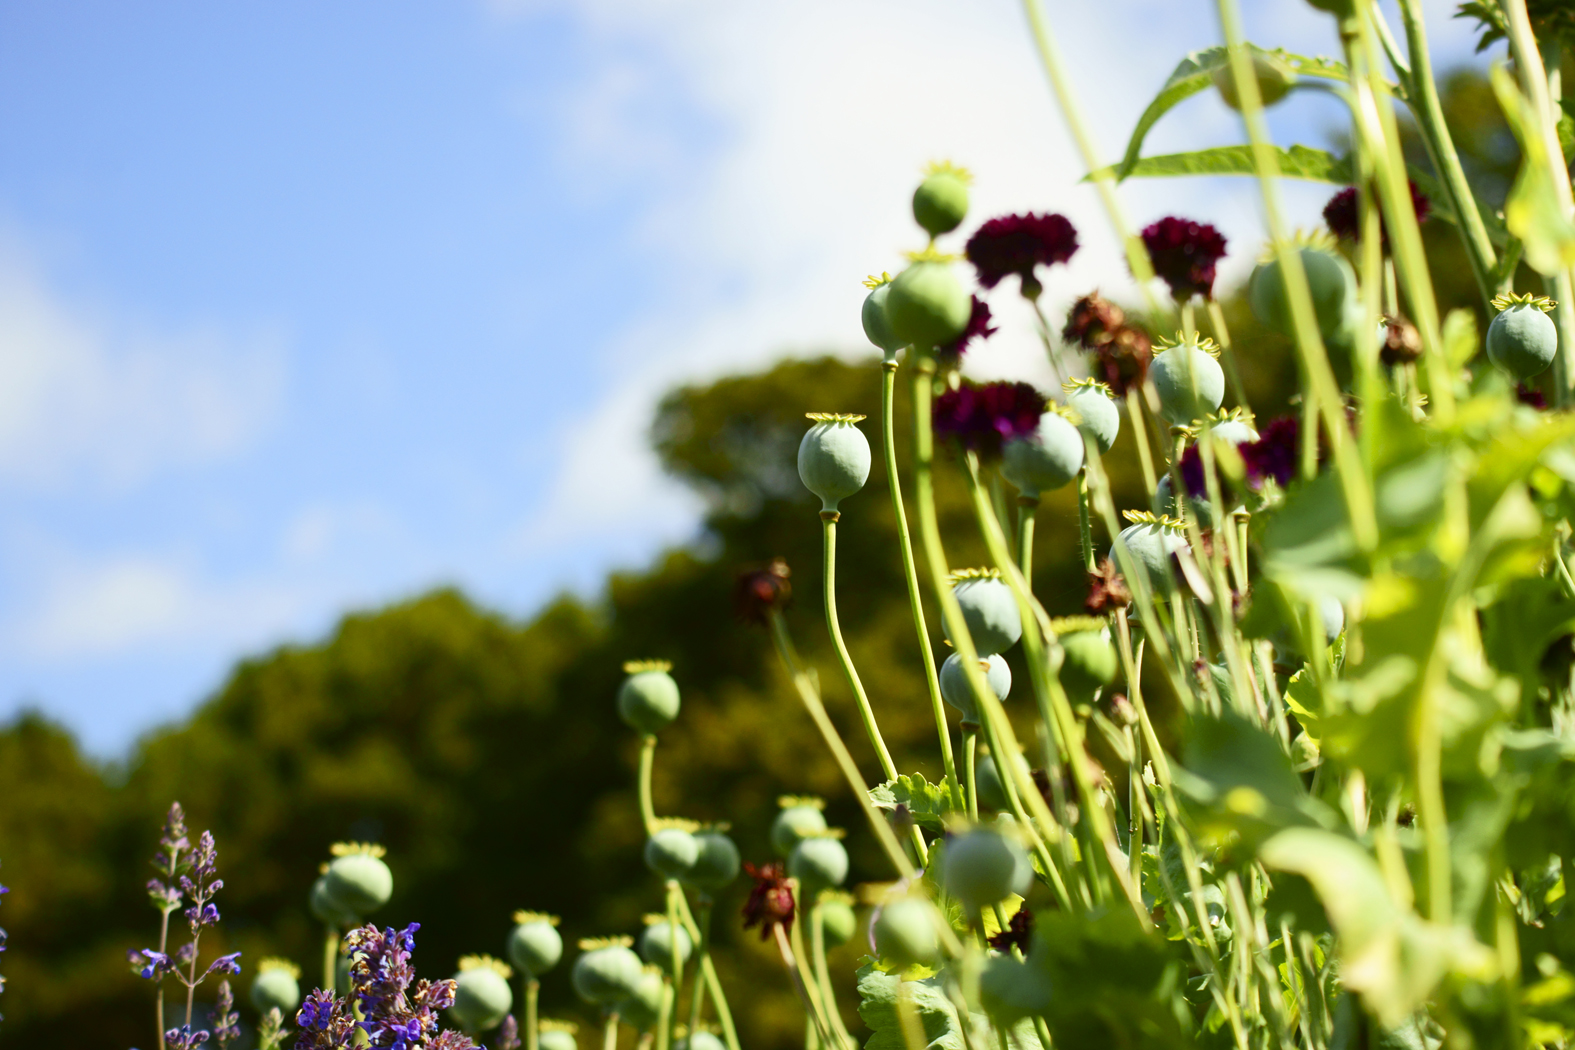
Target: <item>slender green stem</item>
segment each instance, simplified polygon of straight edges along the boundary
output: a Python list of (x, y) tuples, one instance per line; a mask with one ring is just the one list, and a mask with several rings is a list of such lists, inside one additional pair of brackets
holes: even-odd
[[(697, 904), (699, 914), (697, 919), (698, 935), (694, 939), (697, 960), (704, 960), (709, 958), (710, 927), (713, 904), (708, 896), (702, 895)], [(697, 962), (697, 973), (693, 983), (691, 994), (688, 1030), (692, 1033), (698, 1030), (705, 996), (706, 985), (699, 975)]]
[[(155, 983), (156, 1001), (156, 1019), (158, 1043), (160, 1050), (166, 1050), (166, 1029), (164, 1021), (165, 1003), (162, 978)], [(159, 945), (158, 951), (162, 954), (167, 954), (170, 917), (175, 909), (174, 905), (160, 908), (161, 914)], [(164, 874), (166, 881), (173, 883), (178, 870), (173, 851), (172, 850), (170, 863)], [(328, 985), (330, 991), (332, 986)]]
[[(1092, 537), (1086, 467), (1079, 471), (1077, 482), (1079, 513), (1079, 531), (1080, 545), (1085, 571), (1091, 574), (1097, 570)], [(1085, 456), (1093, 456), (1097, 450), (1092, 441), (1085, 438)]]
[(863, 724), (872, 746), (875, 750), (886, 780), (895, 780), (897, 770), (879, 729), (868, 697), (844, 641), (838, 618), (835, 594), (836, 528), (840, 515), (834, 511), (822, 511), (820, 515), (823, 527), (824, 550), (823, 561), (823, 577), (824, 601), (827, 627), (845, 677), (854, 694)]
[(1035, 513), (1039, 505), (1038, 497), (1019, 496), (1017, 512), (1017, 546), (1018, 566), (1025, 579), (1032, 581), (1033, 567), (1033, 550), (1035, 526)]
[(616, 1050), (617, 1044), (619, 1016), (615, 1010), (606, 1014), (603, 1037), (603, 1050)]
[(1399, 7), (1409, 49), (1411, 72), (1407, 83), (1410, 106), (1416, 118), (1416, 126), (1436, 170), (1449, 205), (1456, 214), (1461, 240), (1485, 305), (1497, 293), (1492, 277), (1497, 265), (1496, 254), (1471, 190), (1447, 125), (1434, 78), (1420, 0), (1400, 0)]
[(639, 763), (638, 782), (639, 805), (646, 834), (649, 838), (656, 830), (656, 818), (654, 807), (652, 787), (654, 760), (654, 754), (657, 744), (657, 737), (653, 734), (646, 734), (643, 738)]
[(1142, 791), (1142, 750), (1140, 737), (1129, 726), (1124, 729), (1129, 750), (1128, 837), (1129, 873), (1134, 882), (1141, 883), (1143, 850)]
[(1157, 477), (1147, 431), (1148, 424), (1140, 403), (1137, 388), (1129, 388), (1125, 396), (1129, 425), (1133, 432), (1139, 455), (1140, 464), (1145, 484), (1147, 495), (1152, 498), (1157, 489)]
[(963, 754), (967, 807), (966, 812), (971, 821), (977, 822), (979, 817), (978, 810), (977, 770), (978, 728), (971, 723), (963, 723)]
[(924, 613), (912, 542), (906, 517), (896, 453), (894, 406), (897, 363), (893, 356), (883, 363), (882, 390), (882, 417), (885, 461), (911, 615), (920, 647), (926, 683), (940, 746), (944, 772), (951, 781), (954, 805), (961, 806), (963, 802), (945, 709), (940, 691), (936, 663)]
[(539, 981), (528, 973), (524, 978), (525, 1030), (525, 1050), (538, 1050), (539, 1042), (539, 1020), (538, 1015)]
[(1220, 358), (1232, 395), (1240, 407), (1249, 409), (1250, 405), (1245, 386), (1241, 377), (1238, 364), (1223, 311), (1216, 299), (1210, 297), (1206, 302), (1207, 311), (1215, 339), (1221, 347)]
[(815, 989), (806, 981), (795, 950), (781, 924), (773, 924), (773, 930), (778, 948), (793, 985), (823, 1047), (828, 1049), (842, 1045), (828, 1029)]
[(666, 914), (668, 925), (670, 948), (669, 959), (671, 983), (671, 1005), (662, 1018), (657, 1040), (658, 1050), (666, 1050), (671, 1043), (672, 1028), (678, 1013), (684, 967), (680, 952), (679, 925), (677, 902), (683, 891), (676, 880), (668, 879), (666, 886)]
[[(700, 969), (711, 998), (715, 1004), (718, 1019), (728, 1050), (740, 1050), (740, 1045), (728, 1002), (719, 980), (708, 949), (709, 919), (707, 915), (706, 940), (707, 950), (700, 954)], [(681, 920), (694, 943), (702, 943), (702, 931), (696, 924), (685, 897), (681, 894), (677, 900)]]
[(335, 986), (337, 975), (337, 961), (339, 952), (340, 938), (338, 930), (333, 925), (326, 925), (325, 930), (325, 936), (323, 958), (324, 977), (322, 986), (324, 990), (332, 993), (336, 990)]
[(820, 997), (829, 1025), (843, 1043), (851, 1045), (853, 1041), (843, 1022), (836, 1000), (827, 959), (822, 908), (818, 900), (810, 910), (809, 917), (811, 933), (810, 942), (812, 968), (819, 990)]

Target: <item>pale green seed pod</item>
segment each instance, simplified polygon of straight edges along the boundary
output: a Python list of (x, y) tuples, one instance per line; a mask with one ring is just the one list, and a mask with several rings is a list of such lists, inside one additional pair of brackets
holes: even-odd
[(330, 895), (327, 875), (322, 875), (314, 882), (309, 899), (309, 908), (313, 916), (327, 925), (335, 927), (344, 927), (356, 924), (359, 920), (359, 916)]
[(1556, 356), (1558, 349), (1558, 331), (1552, 320), (1540, 307), (1537, 300), (1527, 302), (1513, 302), (1502, 309), (1493, 319), (1488, 328), (1486, 339), (1487, 354), (1491, 362), (1518, 382), (1528, 380), (1548, 369)]
[(1096, 622), (1088, 625), (1087, 629), (1068, 630), (1058, 635), (1064, 658), (1059, 677), (1065, 691), (1074, 702), (1084, 702), (1091, 699), (1096, 691), (1114, 682), (1120, 669), (1119, 655), (1110, 639), (1108, 626)]
[(728, 836), (719, 830), (702, 830), (694, 835), (699, 852), (695, 863), (683, 877), (685, 883), (707, 893), (714, 893), (724, 888), (737, 878), (741, 867), (741, 860), (738, 848)]
[(952, 231), (960, 225), (966, 216), (969, 204), (968, 177), (966, 172), (946, 165), (932, 171), (917, 188), (912, 199), (912, 209), (915, 221), (933, 237)]
[(664, 973), (671, 974), (673, 943), (676, 936), (680, 967), (686, 964), (693, 950), (691, 938), (681, 924), (675, 928), (663, 919), (646, 925), (638, 941), (638, 953), (645, 963), (656, 966)]
[(824, 893), (818, 904), (820, 912), (824, 940), (828, 948), (838, 947), (851, 941), (857, 930), (857, 918), (851, 898), (846, 894), (835, 892)]
[[(1353, 303), (1359, 303), (1358, 282), (1350, 264), (1328, 243), (1319, 242), (1300, 246), (1297, 251), (1310, 287), (1316, 319), (1321, 335), (1327, 340), (1339, 333), (1350, 317)], [(1294, 338), (1294, 328), (1287, 291), (1276, 256), (1258, 265), (1249, 279), (1248, 298), (1254, 314), (1260, 322), (1283, 335)]]
[(1092, 439), (1101, 455), (1109, 452), (1118, 438), (1120, 429), (1120, 413), (1106, 386), (1086, 380), (1087, 384), (1072, 384), (1064, 403), (1082, 419), (1077, 428)]
[(1184, 344), (1156, 353), (1150, 368), (1150, 376), (1160, 403), (1161, 414), (1174, 425), (1185, 426), (1218, 410), (1223, 401), (1225, 390), (1225, 378), (1222, 368), (1212, 355), (1198, 345)]
[(516, 924), (508, 939), (507, 953), (514, 966), (531, 978), (537, 978), (554, 968), (561, 959), (563, 946), (561, 936), (557, 929), (557, 918), (539, 913), (517, 912), (514, 917)]
[(623, 666), (628, 676), (620, 687), (617, 698), (618, 711), (623, 721), (632, 728), (645, 735), (653, 735), (676, 718), (680, 708), (679, 688), (669, 673), (671, 665), (665, 661), (630, 661)]
[(1009, 802), (1001, 779), (1000, 772), (992, 756), (985, 753), (977, 759), (975, 767), (975, 783), (979, 806), (983, 809), (999, 812), (1009, 809)]
[(343, 909), (363, 917), (383, 906), (392, 896), (393, 882), (391, 871), (382, 859), (383, 847), (374, 845), (357, 843), (340, 843), (332, 848), (335, 857), (324, 876), (324, 894)]
[(722, 1040), (712, 1033), (707, 1031), (699, 1031), (693, 1033), (686, 1038), (675, 1042), (676, 1050), (726, 1050), (725, 1045)]
[(676, 826), (658, 829), (647, 841), (644, 850), (644, 858), (648, 867), (665, 878), (682, 879), (693, 867), (699, 856), (699, 846), (691, 832)]
[[(960, 713), (963, 723), (981, 724), (975, 696), (959, 654), (954, 653), (944, 661), (938, 677), (943, 700)], [(998, 654), (993, 654), (980, 662), (989, 686), (998, 699), (1004, 701), (1009, 694), (1012, 682), (1010, 669), (1004, 658)]]
[(460, 971), (454, 975), (455, 987), (454, 1001), (449, 1011), (464, 1031), (477, 1033), (489, 1030), (498, 1025), (513, 1007), (513, 997), (508, 978), (508, 968), (487, 956), (468, 956), (460, 960)]
[(1024, 497), (1037, 498), (1044, 493), (1064, 486), (1076, 477), (1083, 465), (1085, 446), (1082, 434), (1073, 424), (1056, 412), (1046, 412), (1033, 435), (1009, 440), (1003, 446), (1001, 473)]
[(821, 891), (841, 885), (848, 875), (849, 859), (841, 840), (828, 836), (802, 838), (787, 859), (787, 873), (799, 881), (801, 890), (801, 899), (806, 902), (813, 901)]
[(578, 1043), (574, 1033), (560, 1028), (551, 1028), (540, 1031), (538, 1038), (538, 1044), (539, 1050), (578, 1050)]
[[(964, 621), (979, 656), (985, 658), (1008, 649), (1018, 641), (1023, 630), (1016, 600), (1009, 586), (990, 570), (962, 570), (953, 574), (953, 592), (961, 608)], [(945, 624), (947, 636), (951, 640), (953, 632), (950, 624)]]
[(579, 997), (593, 1004), (609, 1006), (635, 994), (643, 977), (643, 962), (630, 948), (626, 938), (581, 941), (583, 953), (577, 958), (571, 971), (571, 983)]
[(904, 344), (927, 350), (951, 344), (963, 334), (972, 316), (972, 296), (954, 274), (950, 265), (936, 258), (912, 262), (892, 283), (886, 301), (886, 311), (893, 335)]
[(301, 971), (294, 964), (282, 959), (265, 958), (258, 963), (257, 972), (250, 989), (250, 1000), (260, 1014), (266, 1014), (269, 1009), (278, 1008), (282, 1015), (290, 1015), (300, 1003), (301, 996), (298, 980)]
[[(1161, 600), (1167, 594), (1171, 579), (1170, 556), (1186, 546), (1185, 536), (1173, 526), (1151, 520), (1135, 522), (1120, 533), (1120, 538), (1139, 568), (1144, 571), (1156, 600)], [(1109, 556), (1118, 566), (1122, 564), (1118, 558), (1113, 543)]]
[(874, 933), (877, 952), (883, 958), (905, 968), (915, 965), (930, 965), (936, 961), (940, 952), (937, 924), (939, 917), (930, 901), (917, 897), (902, 897), (886, 903), (880, 910), (874, 922)]
[(896, 352), (904, 348), (905, 344), (892, 329), (886, 308), (886, 301), (890, 291), (890, 281), (874, 287), (866, 297), (861, 310), (861, 320), (864, 332), (871, 343), (884, 351), (888, 360), (894, 360)]
[(823, 833), (827, 830), (827, 824), (823, 815), (824, 802), (818, 799), (785, 796), (781, 801), (782, 809), (774, 820), (770, 835), (772, 846), (779, 856), (785, 859), (790, 856), (800, 840), (806, 837)]
[(619, 1001), (615, 1008), (621, 1020), (637, 1031), (646, 1032), (654, 1028), (659, 1018), (665, 986), (660, 971), (654, 967), (646, 967), (642, 971), (638, 981), (631, 995)]
[(860, 491), (868, 479), (872, 458), (869, 442), (856, 425), (865, 416), (810, 412), (807, 417), (816, 422), (802, 439), (798, 453), (798, 471), (803, 485), (822, 500), (824, 512), (837, 512), (840, 501)]
[(1016, 841), (994, 829), (979, 827), (949, 839), (944, 853), (943, 876), (946, 892), (960, 901), (971, 915), (976, 918), (982, 908), (1001, 902), (1012, 895), (1025, 895), (1032, 879), (1032, 871), (1026, 853)]

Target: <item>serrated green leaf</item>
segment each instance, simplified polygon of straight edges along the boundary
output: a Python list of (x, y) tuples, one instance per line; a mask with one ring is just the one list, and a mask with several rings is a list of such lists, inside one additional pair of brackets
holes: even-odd
[(928, 830), (939, 832), (944, 830), (944, 817), (954, 812), (952, 783), (946, 776), (940, 783), (930, 784), (921, 773), (903, 775), (870, 789), (870, 799), (877, 808), (893, 813), (899, 805), (905, 806), (914, 822)]
[[(1143, 142), (1150, 130), (1168, 111), (1181, 102), (1212, 87), (1214, 73), (1228, 66), (1229, 59), (1226, 47), (1216, 46), (1188, 54), (1171, 74), (1139, 119), (1130, 138), (1122, 162), (1108, 170), (1120, 180), (1135, 174)], [(1300, 76), (1343, 81), (1350, 77), (1347, 67), (1332, 59), (1302, 56), (1281, 50), (1268, 51), (1249, 45), (1253, 52), (1279, 62)]]
[[(1184, 153), (1162, 155), (1135, 159), (1125, 177), (1168, 177), (1192, 175), (1254, 175), (1256, 172), (1251, 145), (1234, 145), (1208, 148)], [(1352, 178), (1348, 159), (1336, 157), (1326, 151), (1298, 145), (1287, 148), (1274, 147), (1283, 177), (1345, 185)], [(1113, 166), (1086, 176), (1084, 181), (1119, 174), (1119, 169)]]

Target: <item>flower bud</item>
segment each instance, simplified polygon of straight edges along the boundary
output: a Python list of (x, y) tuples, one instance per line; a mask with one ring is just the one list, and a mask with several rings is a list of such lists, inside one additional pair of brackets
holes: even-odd
[[(961, 607), (963, 618), (977, 652), (981, 659), (1004, 651), (1016, 643), (1022, 634), (1021, 620), (1015, 596), (996, 570), (970, 569), (953, 572), (953, 593)], [(950, 624), (945, 624), (947, 637), (951, 639), (953, 632)]]
[(666, 827), (658, 830), (647, 840), (644, 850), (644, 858), (648, 867), (665, 878), (674, 879), (682, 878), (692, 869), (699, 857), (699, 846), (691, 832), (680, 827)]
[(848, 875), (849, 861), (845, 846), (835, 837), (828, 834), (800, 839), (788, 859), (787, 873), (799, 881), (801, 900), (811, 903), (821, 891), (841, 885)]
[(488, 1030), (499, 1024), (512, 1008), (513, 1001), (509, 980), (510, 972), (505, 965), (487, 955), (462, 957), (459, 963), (460, 971), (454, 975), (455, 987), (454, 1002), (448, 1010), (466, 1032), (480, 1032)]
[(516, 925), (508, 938), (507, 953), (512, 963), (530, 978), (536, 978), (556, 967), (562, 956), (562, 939), (556, 927), (559, 919), (555, 916), (521, 911), (514, 914)]
[[(975, 696), (960, 655), (955, 653), (945, 660), (938, 676), (943, 699), (960, 714), (964, 723), (981, 724)], [(1012, 682), (1011, 671), (1004, 658), (996, 653), (981, 661), (986, 680), (997, 699), (1004, 701), (1008, 696)]]
[(840, 501), (860, 491), (868, 479), (872, 458), (868, 440), (855, 424), (866, 417), (859, 415), (848, 415), (828, 413), (808, 413), (807, 417), (815, 422), (801, 441), (798, 453), (798, 470), (802, 483), (823, 502), (823, 512), (836, 512)]
[(283, 1016), (291, 1014), (299, 1004), (301, 996), (298, 981), (300, 968), (285, 959), (265, 958), (258, 963), (256, 976), (253, 980), (250, 991), (251, 1002), (261, 1014), (266, 1014), (269, 1009), (277, 1008)]
[(608, 1006), (634, 994), (643, 978), (643, 965), (639, 957), (629, 948), (629, 938), (614, 938), (582, 941), (581, 946), (583, 952), (576, 960), (571, 972), (571, 983), (579, 997), (593, 1004)]
[(891, 900), (881, 908), (873, 926), (876, 949), (880, 957), (904, 969), (916, 965), (930, 965), (937, 961), (940, 951), (937, 923), (941, 919), (929, 901), (920, 897), (910, 896)]
[(628, 726), (645, 735), (652, 735), (675, 719), (680, 709), (679, 688), (669, 673), (672, 665), (664, 661), (632, 661), (624, 664), (624, 669), (628, 676), (620, 687), (617, 698), (619, 715)]
[(782, 807), (773, 824), (770, 835), (772, 846), (779, 856), (788, 858), (801, 839), (813, 835), (823, 833), (828, 829), (823, 813), (824, 801), (816, 798), (785, 796), (778, 800)]
[(1043, 413), (1035, 433), (1006, 441), (1003, 445), (1002, 475), (1025, 497), (1037, 499), (1041, 494), (1062, 487), (1076, 477), (1083, 464), (1085, 449), (1083, 436), (1075, 426), (1055, 411)]
[(1001, 902), (1013, 894), (1021, 895), (1027, 892), (1033, 873), (1026, 854), (1018, 843), (997, 830), (980, 827), (950, 838), (944, 851), (943, 878), (947, 894), (958, 899), (973, 917), (977, 917), (982, 908)]

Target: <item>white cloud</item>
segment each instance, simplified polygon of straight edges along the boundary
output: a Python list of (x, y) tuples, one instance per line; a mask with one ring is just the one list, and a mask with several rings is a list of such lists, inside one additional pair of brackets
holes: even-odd
[(0, 482), (55, 489), (83, 482), (124, 488), (171, 467), (211, 463), (245, 449), (275, 415), (283, 387), (283, 356), (277, 339), (257, 336), (242, 339), (201, 326), (180, 332), (157, 331), (67, 299), (50, 287), (36, 258), (15, 239), (0, 239)]

